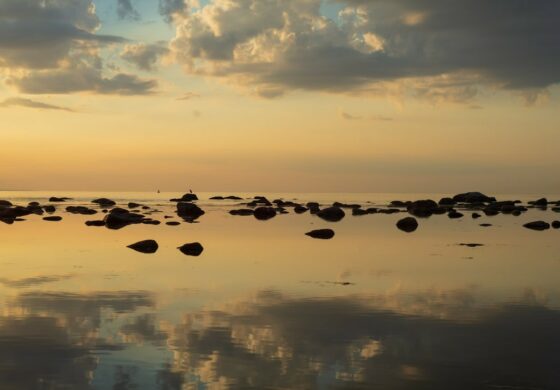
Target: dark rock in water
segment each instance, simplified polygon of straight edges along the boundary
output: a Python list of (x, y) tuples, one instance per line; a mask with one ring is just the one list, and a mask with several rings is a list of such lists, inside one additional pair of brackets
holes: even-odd
[(255, 196), (253, 200), (247, 204), (249, 207), (266, 206), (272, 206), (272, 202), (269, 201), (266, 197), (262, 196)]
[(158, 249), (159, 247), (158, 243), (154, 240), (144, 240), (128, 246), (128, 248), (135, 250), (135, 251), (147, 254), (151, 254), (155, 253)]
[(520, 216), (521, 214), (521, 210), (517, 209), (515, 210), (510, 214), (513, 216)]
[(306, 212), (308, 209), (305, 207), (301, 205), (296, 205), (294, 208), (294, 212), (297, 214), (301, 214)]
[(95, 220), (91, 221), (87, 221), (84, 223), (88, 226), (99, 227), (103, 227), (107, 224), (104, 223), (106, 222), (102, 220)]
[(360, 216), (369, 214), (368, 210), (366, 210), (359, 208), (353, 208), (352, 211), (352, 215), (355, 216)]
[(464, 203), (486, 203), (495, 202), (496, 198), (485, 195), (479, 192), (467, 192), (469, 193), (464, 193), (456, 195), (452, 198), (455, 202)]
[(464, 215), (461, 213), (454, 210), (453, 210), (448, 213), (448, 217), (451, 219), (455, 219), (462, 218)]
[(433, 215), (436, 210), (439, 209), (439, 205), (434, 201), (429, 199), (427, 200), (420, 200), (409, 203), (407, 207), (407, 211), (411, 214), (417, 217), (424, 218)]
[(388, 208), (390, 209), (378, 209), (377, 212), (381, 214), (391, 214), (400, 213), (401, 211), (401, 210), (393, 208)]
[(451, 198), (447, 197), (445, 197), (441, 199), (440, 198), (439, 205), (449, 206), (452, 206), (456, 204), (457, 202)]
[(486, 216), (495, 216), (499, 214), (501, 212), (497, 209), (488, 207), (482, 210)]
[(464, 246), (468, 247), (473, 248), (484, 246), (484, 244), (474, 243), (462, 243), (458, 245), (463, 246)]
[(5, 206), (10, 207), (8, 206), (13, 206), (13, 205), (10, 201), (4, 200), (0, 200), (0, 206)]
[(40, 203), (35, 201), (31, 201), (33, 202), (29, 202), (28, 205), (30, 207), (35, 208), (40, 206)]
[(560, 221), (554, 220), (556, 221), (553, 221), (551, 225), (552, 227), (552, 228), (556, 229), (560, 229)]
[(197, 243), (189, 243), (182, 246), (178, 248), (183, 254), (190, 256), (198, 256), (202, 253), (204, 249), (202, 245), (200, 243), (196, 242)]
[(127, 206), (128, 206), (129, 209), (136, 209), (142, 207), (142, 205), (134, 202), (129, 202)]
[(335, 232), (333, 230), (329, 229), (317, 229), (319, 230), (314, 230), (307, 233), (305, 234), (308, 236), (317, 239), (331, 239), (335, 236)]
[(232, 195), (224, 197), (224, 199), (231, 200), (242, 200), (242, 198), (238, 196), (235, 196)]
[(47, 206), (43, 206), (43, 210), (48, 213), (54, 213), (56, 211), (56, 207), (51, 205), (45, 205)]
[(406, 207), (411, 203), (409, 202), (405, 202), (398, 200), (394, 200), (390, 202), (390, 206), (395, 207)]
[(406, 217), (406, 218), (399, 220), (396, 225), (399, 230), (409, 233), (416, 231), (418, 227), (418, 223), (416, 219), (412, 217)]
[(271, 207), (259, 207), (255, 209), (253, 214), (256, 219), (261, 220), (268, 220), (276, 216), (277, 213), (275, 209)]
[(555, 212), (560, 213), (560, 207), (555, 207), (551, 209), (554, 213)]
[(149, 219), (144, 219), (142, 222), (142, 224), (151, 225), (160, 225), (162, 221)]
[(93, 209), (90, 209), (84, 206), (68, 206), (67, 208), (66, 206), (66, 211), (73, 214), (88, 215), (92, 215), (97, 213), (97, 211)]
[(312, 214), (317, 214), (320, 210), (320, 206), (318, 202), (308, 202), (306, 205), (311, 215)]
[(49, 202), (58, 203), (64, 202), (68, 199), (67, 198), (51, 197), (49, 198)]
[(549, 201), (545, 198), (541, 198), (535, 201), (530, 201), (527, 203), (540, 207), (544, 207), (548, 206)]
[(329, 207), (319, 211), (316, 215), (322, 219), (331, 222), (337, 222), (341, 220), (345, 217), (345, 213), (341, 208), (335, 207)]
[(106, 215), (104, 219), (106, 227), (110, 229), (117, 230), (129, 225), (142, 223), (144, 219), (144, 216), (139, 214), (129, 212), (124, 209), (115, 209)]
[(180, 222), (174, 221), (169, 221), (171, 222), (166, 222), (166, 225), (171, 226), (176, 226), (180, 225)]
[(106, 198), (100, 198), (92, 201), (92, 203), (98, 204), (99, 206), (104, 207), (111, 207), (116, 205), (116, 202), (110, 199)]
[(471, 215), (473, 219), (477, 219), (481, 217), (482, 216), (478, 213), (474, 212), (475, 213), (471, 213), (473, 214)]
[(494, 225), (487, 223), (483, 223), (478, 226), (485, 227), (490, 227)]
[(181, 202), (177, 203), (177, 215), (183, 219), (188, 222), (192, 222), (200, 217), (206, 213), (194, 203), (185, 202)]
[(211, 200), (222, 200), (226, 199), (222, 196), (214, 196), (209, 198)]
[(56, 222), (61, 221), (63, 218), (59, 216), (47, 216), (42, 219), (46, 221)]
[(332, 206), (333, 207), (343, 208), (352, 209), (361, 208), (361, 205), (357, 204), (349, 204), (338, 202), (334, 202)]
[(232, 210), (229, 212), (231, 215), (242, 216), (251, 216), (254, 214), (254, 210), (252, 209), (235, 209), (237, 210)]
[(523, 225), (524, 227), (532, 230), (541, 231), (550, 229), (550, 224), (546, 222), (542, 221), (532, 221), (534, 222), (526, 223), (527, 224)]
[(186, 194), (185, 194), (180, 198), (175, 198), (170, 200), (170, 201), (175, 202), (188, 202), (197, 201), (198, 199), (197, 195), (196, 194), (188, 193)]

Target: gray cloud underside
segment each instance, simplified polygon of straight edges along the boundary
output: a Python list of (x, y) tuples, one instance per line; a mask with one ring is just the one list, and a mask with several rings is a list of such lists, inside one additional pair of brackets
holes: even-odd
[(147, 71), (154, 71), (157, 67), (157, 65), (161, 57), (168, 53), (169, 50), (160, 42), (152, 44), (145, 44), (127, 45), (121, 55), (122, 59), (142, 70)]
[(117, 0), (117, 14), (120, 19), (140, 20), (140, 16), (139, 12), (135, 9), (131, 1), (132, 0)]
[[(21, 98), (8, 98), (1, 102), (0, 103), (0, 107), (8, 107), (17, 106), (31, 108), (49, 110), (73, 111), (69, 108), (40, 102), (29, 99)], [(7, 282), (5, 282), (5, 279), (0, 279), (0, 283), (10, 284)]]
[(543, 89), (560, 81), (560, 1), (493, 0), (465, 0), (337, 0), (344, 8), (336, 22), (321, 15), (320, 0), (302, 2), (274, 0), (263, 2), (256, 0), (213, 0), (200, 11), (190, 12), (183, 10), (182, 18), (176, 18), (177, 32), (173, 45), (179, 59), (190, 72), (220, 76), (241, 76), (244, 82), (269, 88), (344, 91), (360, 89), (373, 83), (406, 79), (439, 77), (443, 75), (468, 75), (466, 85), (445, 87), (458, 89), (464, 101), (477, 94), (472, 85), (490, 84), (499, 88), (513, 90)]

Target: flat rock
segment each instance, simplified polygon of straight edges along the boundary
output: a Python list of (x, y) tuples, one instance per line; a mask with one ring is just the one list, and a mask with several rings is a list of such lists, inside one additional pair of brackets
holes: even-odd
[(341, 220), (345, 217), (345, 213), (341, 208), (337, 207), (329, 207), (319, 211), (316, 215), (322, 219), (331, 222), (337, 222)]
[(99, 205), (102, 207), (110, 207), (116, 205), (116, 202), (110, 199), (106, 198), (99, 198), (91, 201), (94, 203)]
[(200, 256), (204, 249), (202, 245), (200, 243), (196, 242), (194, 243), (188, 243), (178, 248), (183, 254), (190, 256)]
[(314, 230), (306, 233), (307, 236), (317, 239), (323, 239), (328, 240), (326, 239), (331, 239), (335, 236), (335, 232), (333, 230), (329, 229), (317, 229), (319, 230)]
[(268, 220), (276, 216), (277, 213), (275, 209), (271, 207), (257, 207), (254, 211), (253, 215), (256, 219), (261, 220)]
[(127, 247), (136, 251), (147, 254), (152, 254), (156, 252), (157, 251), (159, 247), (158, 243), (154, 240), (145, 240), (132, 244)]
[(48, 217), (44, 217), (43, 220), (53, 222), (57, 222), (62, 220), (63, 218), (59, 216), (46, 216)]
[(550, 229), (550, 224), (546, 222), (542, 221), (532, 221), (534, 222), (530, 222), (523, 225), (525, 228), (538, 231), (542, 231)]
[(91, 221), (87, 221), (84, 223), (88, 226), (99, 227), (104, 227), (105, 225), (105, 221), (101, 220), (93, 220)]

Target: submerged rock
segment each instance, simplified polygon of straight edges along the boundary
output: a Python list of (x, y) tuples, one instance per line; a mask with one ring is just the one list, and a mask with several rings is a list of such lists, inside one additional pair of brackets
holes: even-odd
[(196, 242), (194, 243), (188, 243), (178, 248), (183, 254), (190, 256), (200, 256), (204, 249), (202, 245), (200, 243)]
[(471, 213), (473, 214), (471, 215), (473, 219), (477, 219), (481, 217), (482, 216), (478, 213), (474, 212), (475, 213)]
[(181, 202), (177, 203), (177, 215), (183, 219), (188, 222), (192, 222), (200, 217), (206, 213), (194, 203), (185, 202), (181, 201)]
[(550, 224), (546, 222), (542, 221), (532, 221), (534, 222), (530, 222), (523, 225), (525, 228), (538, 231), (542, 231), (550, 229)]
[(158, 243), (154, 240), (145, 240), (132, 244), (127, 247), (136, 251), (147, 254), (152, 254), (156, 252), (157, 251), (159, 247)]
[(261, 220), (268, 220), (276, 216), (277, 213), (275, 209), (271, 207), (259, 207), (255, 209), (253, 214), (256, 219)]
[(478, 226), (485, 227), (489, 227), (493, 226), (492, 224), (488, 223), (483, 223)]
[(42, 219), (46, 221), (56, 222), (61, 221), (63, 218), (59, 216), (47, 216)]
[(396, 225), (399, 230), (409, 233), (416, 231), (419, 225), (416, 219), (412, 217), (406, 217), (406, 218), (399, 220)]
[(319, 230), (314, 230), (306, 233), (307, 236), (317, 239), (331, 239), (335, 236), (335, 232), (333, 230), (329, 229), (317, 229)]
[(331, 222), (337, 222), (341, 220), (345, 217), (345, 213), (341, 208), (335, 207), (329, 207), (319, 211), (316, 215), (322, 219)]
[(236, 210), (232, 210), (229, 212), (231, 215), (244, 216), (251, 216), (254, 214), (254, 210), (252, 209), (234, 209)]

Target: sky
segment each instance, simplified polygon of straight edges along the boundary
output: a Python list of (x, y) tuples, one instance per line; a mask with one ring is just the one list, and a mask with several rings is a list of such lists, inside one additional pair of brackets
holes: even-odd
[(560, 132), (558, 128), (560, 65), (560, 2), (544, 0), (160, 0), (0, 0), (0, 190), (179, 191), (189, 187), (196, 191), (265, 192), (455, 192), (477, 190), (492, 193), (559, 193)]

